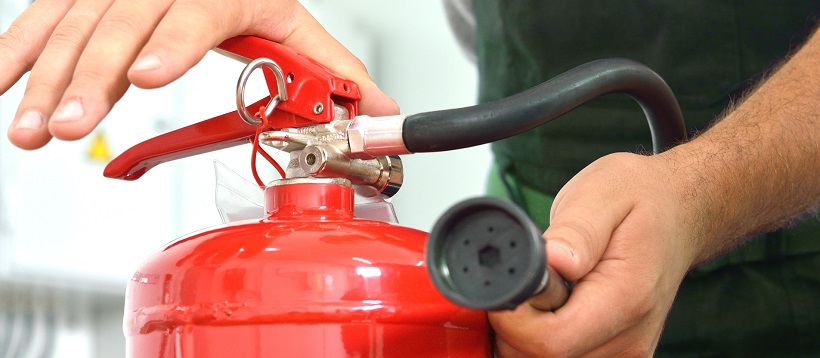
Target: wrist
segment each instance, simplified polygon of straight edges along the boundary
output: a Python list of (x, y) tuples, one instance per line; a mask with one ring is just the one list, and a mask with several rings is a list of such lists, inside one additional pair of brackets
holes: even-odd
[(717, 256), (710, 244), (713, 240), (715, 221), (719, 216), (714, 211), (720, 210), (713, 204), (714, 198), (710, 193), (711, 189), (707, 179), (698, 168), (698, 160), (690, 151), (690, 143), (686, 143), (660, 154), (646, 157), (652, 162), (656, 172), (660, 188), (668, 198), (668, 204), (674, 211), (674, 231), (678, 235), (675, 239), (680, 240), (689, 262), (689, 270)]

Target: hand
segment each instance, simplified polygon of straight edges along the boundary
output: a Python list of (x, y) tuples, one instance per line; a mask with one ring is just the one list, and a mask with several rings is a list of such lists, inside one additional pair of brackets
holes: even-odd
[(9, 139), (20, 148), (35, 149), (43, 146), (53, 137), (66, 140), (78, 139), (90, 133), (125, 93), (131, 83), (142, 88), (161, 87), (176, 79), (201, 60), (205, 53), (226, 39), (238, 35), (255, 35), (287, 45), (327, 66), (339, 74), (358, 83), (363, 97), (360, 103), (361, 112), (372, 115), (397, 114), (397, 104), (382, 93), (369, 77), (362, 63), (339, 43), (295, 0), (149, 0), (141, 1), (119, 0), (41, 0), (33, 3), (0, 38), (0, 94), (6, 92), (27, 71), (31, 71), (24, 95), (8, 133)]
[(658, 343), (663, 325), (680, 283), (697, 256), (698, 249), (692, 239), (691, 224), (681, 191), (673, 182), (675, 177), (667, 161), (660, 156), (647, 157), (632, 154), (618, 153), (601, 158), (576, 175), (559, 193), (551, 209), (551, 225), (545, 233), (549, 262), (566, 280), (577, 281), (567, 303), (553, 312), (540, 311), (525, 303), (515, 310), (491, 313), (490, 322), (496, 331), (497, 349), (500, 357), (532, 356), (651, 356)]

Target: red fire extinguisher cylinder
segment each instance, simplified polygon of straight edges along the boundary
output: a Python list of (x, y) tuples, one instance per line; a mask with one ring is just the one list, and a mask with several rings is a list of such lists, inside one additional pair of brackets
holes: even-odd
[(459, 307), (446, 300), (429, 281), (424, 254), (425, 233), (414, 229), (353, 217), (353, 190), (344, 179), (288, 179), (266, 189), (267, 218), (222, 226), (194, 234), (171, 243), (144, 262), (128, 285), (124, 328), (130, 357), (249, 357), (298, 356), (345, 357), (490, 357), (492, 352), (485, 312)]

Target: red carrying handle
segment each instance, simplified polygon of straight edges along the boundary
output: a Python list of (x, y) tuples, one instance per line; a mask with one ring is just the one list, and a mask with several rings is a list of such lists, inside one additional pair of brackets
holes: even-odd
[[(249, 36), (240, 36), (223, 41), (217, 48), (227, 55), (244, 62), (263, 57), (270, 58), (280, 66), (287, 80), (285, 84), (289, 99), (279, 103), (268, 119), (269, 127), (263, 130), (300, 127), (322, 123), (330, 123), (333, 119), (333, 104), (346, 107), (352, 119), (357, 115), (360, 96), (357, 85), (351, 81), (341, 78), (322, 65), (282, 45), (261, 38)], [(247, 143), (256, 132), (257, 128), (244, 122), (237, 112), (233, 111), (150, 139), (131, 147), (109, 163), (103, 172), (106, 177), (127, 180), (136, 180), (156, 165), (178, 159)], [(272, 71), (262, 68), (270, 93), (279, 93), (277, 81)], [(270, 103), (270, 96), (246, 107), (249, 113), (256, 113), (260, 107)], [(314, 111), (318, 103), (328, 110)]]

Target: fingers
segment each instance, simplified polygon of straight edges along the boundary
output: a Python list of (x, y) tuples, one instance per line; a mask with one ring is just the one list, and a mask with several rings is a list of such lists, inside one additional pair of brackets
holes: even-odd
[[(602, 184), (600, 178), (607, 177), (596, 168), (610, 168), (600, 163), (588, 167), (573, 178), (561, 191), (553, 204), (551, 211), (550, 226), (545, 233), (549, 265), (561, 274), (566, 280), (577, 281), (565, 305), (552, 312), (539, 311), (530, 305), (522, 305), (513, 311), (491, 313), (489, 317), (498, 337), (508, 345), (510, 353), (517, 350), (532, 356), (573, 356), (587, 353), (627, 330), (642, 316), (643, 311), (632, 315), (637, 303), (626, 299), (634, 294), (626, 283), (618, 281), (612, 273), (630, 271), (626, 261), (604, 256), (614, 232), (631, 210), (631, 202), (618, 196), (624, 194), (617, 182), (609, 182)], [(605, 158), (600, 161), (608, 161), (612, 158)]]
[[(361, 62), (332, 37), (297, 1), (255, 2), (250, 0), (225, 2), (208, 0), (144, 0), (140, 1), (80, 0), (75, 4), (69, 1), (40, 0), (30, 7), (0, 39), (0, 60), (6, 69), (0, 76), (0, 90), (6, 91), (29, 68), (33, 72), (25, 95), (9, 133), (11, 141), (19, 147), (33, 149), (44, 145), (52, 135), (61, 139), (77, 139), (89, 133), (123, 95), (132, 81), (139, 86), (148, 88), (162, 86), (179, 77), (202, 58), (206, 52), (226, 38), (241, 34), (258, 35), (290, 46), (359, 84), (363, 99), (360, 103), (360, 112), (373, 115), (398, 114), (398, 107), (394, 101), (382, 93), (370, 78)], [(66, 7), (61, 13), (57, 4)]]
[[(177, 2), (169, 11), (139, 55), (136, 62), (129, 71), (129, 78), (135, 85), (146, 88), (152, 88), (164, 85), (180, 76), (201, 59), (204, 54), (226, 38), (241, 34), (255, 35), (281, 43), (327, 66), (335, 72), (357, 83), (362, 94), (360, 109), (361, 113), (375, 116), (396, 114), (400, 111), (396, 102), (382, 92), (370, 77), (362, 63), (318, 23), (309, 12), (296, 1), (282, 2), (275, 7), (269, 5), (250, 12), (223, 3), (213, 4), (196, 0)], [(216, 10), (209, 6), (220, 6)]]
[(51, 137), (47, 125), (47, 120), (53, 112), (69, 83), (77, 61), (97, 24), (112, 1), (81, 0), (76, 3), (55, 28), (31, 71), (24, 95), (18, 108), (16, 119), (8, 133), (9, 139), (19, 147), (29, 149), (39, 148), (47, 143)]
[(138, 52), (170, 5), (171, 0), (142, 0), (140, 1), (116, 1), (108, 10), (100, 21), (79, 58), (70, 84), (62, 94), (59, 106), (54, 112), (49, 121), (49, 131), (57, 138), (71, 140), (80, 138), (91, 132), (108, 113), (116, 102), (123, 96), (130, 84), (125, 74)]
[(72, 5), (73, 1), (40, 0), (33, 3), (23, 14), (18, 17), (0, 37), (0, 82), (0, 95), (6, 92), (26, 71), (30, 70), (45, 45), (47, 40), (54, 29)]
[(241, 9), (243, 2), (232, 1), (228, 2), (193, 0), (176, 1), (158, 25), (150, 39), (141, 50), (134, 63), (128, 71), (128, 77), (136, 85), (143, 88), (154, 88), (162, 86), (179, 77), (201, 60), (204, 55), (223, 40), (244, 32), (249, 25), (250, 20)]
[(589, 352), (631, 329), (648, 313), (648, 306), (636, 301), (637, 294), (631, 291), (629, 284), (617, 281), (599, 272), (628, 269), (622, 261), (601, 262), (597, 268), (574, 287), (569, 299), (564, 306), (553, 312), (540, 311), (529, 305), (520, 305), (516, 310), (489, 313), (489, 318), (497, 336), (511, 346), (510, 351), (516, 350), (525, 353), (529, 356), (578, 356)]
[[(52, 1), (45, 0), (35, 2), (19, 17), (13, 23), (7, 31), (0, 35), (0, 69), (0, 94), (5, 93), (23, 74), (34, 66), (36, 58), (41, 54), (51, 33), (72, 5), (74, 1)], [(26, 149), (36, 149), (46, 144), (51, 138), (45, 127), (46, 120), (43, 114), (43, 109), (35, 107), (25, 111), (18, 111), (8, 131), (8, 136), (11, 142), (17, 146)]]
[(659, 178), (653, 178), (651, 164), (646, 157), (622, 153), (604, 157), (583, 170), (563, 188), (554, 202), (551, 213), (551, 225), (547, 232), (549, 264), (568, 279), (577, 280), (566, 304), (553, 312), (540, 311), (529, 305), (522, 305), (513, 311), (490, 313), (489, 318), (499, 340), (504, 342), (498, 346), (513, 356), (518, 352), (531, 356), (611, 356), (625, 354), (632, 356), (649, 356), (657, 343), (664, 319), (672, 303), (677, 287), (689, 266), (677, 243), (670, 214), (674, 217), (674, 210), (660, 199), (669, 193), (656, 186)]
[(139, 55), (128, 73), (129, 78), (135, 85), (145, 88), (159, 87), (177, 78), (199, 61), (205, 53), (226, 38), (241, 34), (255, 35), (284, 44), (325, 65), (335, 72), (352, 80), (358, 84), (362, 95), (360, 109), (362, 113), (376, 116), (395, 114), (399, 111), (397, 103), (382, 92), (369, 76), (363, 64), (320, 25), (305, 8), (295, 1), (281, 2), (276, 6), (261, 7), (255, 11), (241, 11), (237, 6), (223, 3), (213, 4), (196, 0), (177, 2), (169, 11)]

